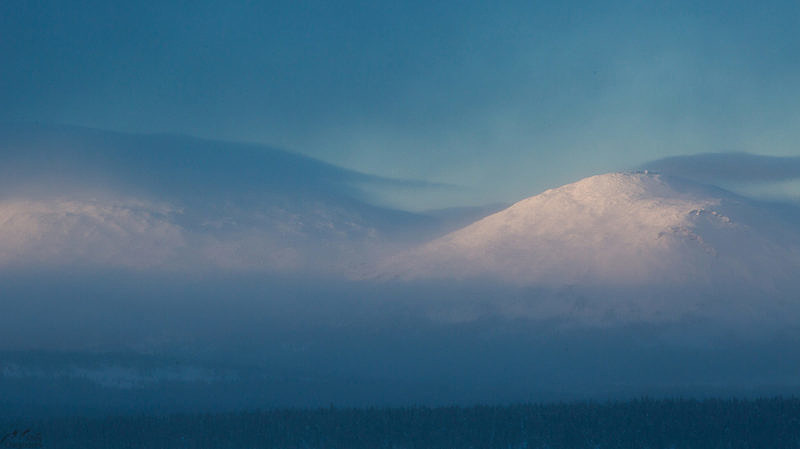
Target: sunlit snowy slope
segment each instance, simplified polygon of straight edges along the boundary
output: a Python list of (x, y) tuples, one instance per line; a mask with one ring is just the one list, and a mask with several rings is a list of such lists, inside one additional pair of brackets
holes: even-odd
[(0, 124), (0, 268), (82, 265), (142, 269), (193, 270), (199, 268), (292, 272), (336, 271), (355, 263), (381, 243), (403, 239), (406, 233), (437, 228), (438, 219), (373, 205), (367, 198), (369, 185), (407, 185), (407, 181), (386, 179), (351, 171), (294, 153), (259, 145), (205, 140), (179, 136), (126, 134), (65, 126)]
[(456, 278), (487, 277), (524, 284), (551, 285), (638, 285), (681, 284), (714, 285), (720, 282), (744, 283), (770, 289), (792, 281), (800, 271), (800, 234), (793, 224), (785, 222), (757, 204), (722, 190), (652, 173), (615, 173), (591, 177), (520, 201), (510, 207), (389, 261), (386, 273), (402, 278)]

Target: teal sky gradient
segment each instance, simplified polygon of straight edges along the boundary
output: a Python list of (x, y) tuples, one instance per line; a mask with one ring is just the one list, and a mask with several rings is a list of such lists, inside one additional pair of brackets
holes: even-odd
[(650, 160), (677, 155), (728, 151), (783, 156), (800, 156), (800, 3), (793, 1), (750, 2), (740, 1), (413, 2), (231, 1), (7, 1), (0, 3), (0, 120), (71, 124), (130, 132), (167, 132), (219, 139), (257, 142), (302, 153), (349, 168), (384, 176), (419, 179), (464, 186), (422, 198), (412, 192), (389, 196), (409, 208), (515, 200), (592, 174), (636, 167)]

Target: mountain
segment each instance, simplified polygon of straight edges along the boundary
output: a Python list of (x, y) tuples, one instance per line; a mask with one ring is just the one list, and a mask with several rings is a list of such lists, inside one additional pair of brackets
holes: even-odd
[(299, 271), (310, 269), (338, 269), (356, 261), (376, 247), (409, 238), (408, 234), (438, 231), (440, 224), (435, 218), (377, 206), (370, 201), (371, 186), (425, 187), (424, 183), (383, 178), (348, 170), (295, 153), (260, 145), (199, 139), (182, 136), (119, 133), (75, 127), (31, 124), (0, 124), (0, 268), (18, 266), (102, 265), (141, 269), (194, 269), (200, 266), (238, 270)]
[(767, 208), (724, 190), (654, 173), (615, 173), (595, 176), (522, 200), (503, 210), (392, 259), (386, 264), (383, 273), (404, 279), (447, 279), (488, 278), (526, 285), (565, 286), (666, 286), (685, 285), (710, 286), (742, 284), (772, 291), (794, 281), (800, 269), (800, 233), (797, 224), (786, 222)]

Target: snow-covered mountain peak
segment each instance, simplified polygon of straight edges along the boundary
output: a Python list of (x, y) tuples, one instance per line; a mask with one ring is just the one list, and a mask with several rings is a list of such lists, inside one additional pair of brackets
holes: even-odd
[(598, 208), (611, 206), (618, 204), (635, 202), (664, 200), (672, 202), (679, 201), (694, 201), (706, 199), (716, 199), (720, 196), (730, 196), (719, 190), (698, 185), (672, 177), (665, 177), (659, 174), (646, 172), (633, 172), (631, 173), (612, 173), (593, 176), (581, 180), (558, 188), (548, 190), (539, 195), (533, 196), (516, 203), (514, 206), (525, 207), (545, 199), (585, 204)]
[(746, 200), (722, 190), (652, 173), (616, 173), (593, 176), (520, 201), (501, 211), (398, 257), (390, 262), (388, 272), (404, 278), (442, 278), (491, 277), (527, 284), (591, 284), (640, 285), (658, 283), (715, 282), (721, 279), (748, 279), (769, 282), (777, 277), (786, 278), (800, 266), (797, 248), (798, 234), (793, 227), (774, 219)]

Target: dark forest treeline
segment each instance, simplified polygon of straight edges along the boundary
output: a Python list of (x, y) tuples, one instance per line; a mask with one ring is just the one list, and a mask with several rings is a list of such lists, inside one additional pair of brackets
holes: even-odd
[(535, 404), (505, 406), (380, 408), (364, 409), (269, 410), (237, 413), (155, 416), (126, 416), (102, 418), (58, 418), (26, 423), (7, 420), (2, 423), (4, 433), (25, 428), (41, 436), (41, 447), (90, 449), (99, 448), (360, 448), (368, 449), (389, 448), (674, 448), (800, 448), (800, 400), (775, 398), (755, 400), (643, 400), (601, 403)]

